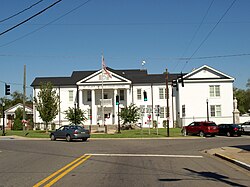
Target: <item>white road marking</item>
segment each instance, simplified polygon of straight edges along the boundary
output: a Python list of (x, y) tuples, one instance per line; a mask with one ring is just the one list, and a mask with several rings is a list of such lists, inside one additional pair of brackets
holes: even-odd
[(203, 156), (189, 155), (165, 155), (149, 154), (106, 154), (90, 153), (86, 153), (86, 155), (99, 156), (103, 156), (118, 157), (164, 157), (179, 158), (203, 158)]

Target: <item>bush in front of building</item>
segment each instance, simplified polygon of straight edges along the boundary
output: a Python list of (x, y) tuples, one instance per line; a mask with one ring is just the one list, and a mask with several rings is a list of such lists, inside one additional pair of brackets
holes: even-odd
[(15, 118), (14, 121), (13, 130), (23, 130), (22, 120), (18, 118)]

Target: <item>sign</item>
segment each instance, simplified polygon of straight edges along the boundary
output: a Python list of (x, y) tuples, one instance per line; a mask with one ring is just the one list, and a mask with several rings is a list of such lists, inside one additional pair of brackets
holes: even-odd
[(148, 119), (150, 120), (151, 119), (151, 115), (148, 115)]

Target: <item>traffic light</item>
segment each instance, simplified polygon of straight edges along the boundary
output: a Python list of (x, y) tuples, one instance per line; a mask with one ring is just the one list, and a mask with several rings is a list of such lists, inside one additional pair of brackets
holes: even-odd
[(119, 105), (119, 95), (116, 95), (116, 105)]
[(5, 95), (10, 95), (10, 85), (9, 84), (5, 84)]
[(144, 89), (143, 95), (144, 97), (144, 101), (147, 101), (147, 93)]
[(181, 79), (182, 87), (184, 87), (184, 81), (182, 71), (181, 73)]
[(177, 80), (173, 79), (175, 80), (172, 80), (172, 85), (173, 87), (177, 87)]

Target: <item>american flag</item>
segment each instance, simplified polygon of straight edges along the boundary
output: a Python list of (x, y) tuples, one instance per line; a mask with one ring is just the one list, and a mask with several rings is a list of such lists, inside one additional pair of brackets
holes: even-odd
[(102, 56), (102, 68), (105, 73), (110, 77), (108, 78), (112, 78), (111, 74), (109, 73), (106, 67), (104, 60), (104, 56)]

